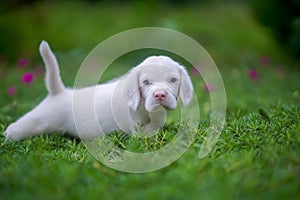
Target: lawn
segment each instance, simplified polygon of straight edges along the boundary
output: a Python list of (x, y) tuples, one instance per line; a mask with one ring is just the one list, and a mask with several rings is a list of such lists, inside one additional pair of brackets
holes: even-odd
[[(300, 98), (299, 62), (293, 60), (274, 39), (270, 31), (256, 22), (247, 6), (241, 3), (216, 3), (175, 7), (166, 5), (158, 7), (153, 4), (147, 6), (137, 3), (131, 5), (102, 3), (94, 4), (47, 1), (9, 10), (0, 14), (1, 46), (3, 54), (0, 58), (0, 75), (1, 79), (0, 106), (0, 199), (168, 199), (297, 199), (300, 194)], [(88, 53), (100, 42), (113, 35), (125, 30), (144, 26), (156, 26), (170, 28), (186, 34), (199, 42), (207, 50), (220, 70), (225, 85), (227, 100), (227, 109), (226, 124), (218, 141), (210, 153), (204, 158), (199, 159), (198, 154), (209, 123), (210, 102), (209, 95), (215, 89), (205, 84), (193, 67), (188, 66), (203, 116), (196, 131), (195, 140), (187, 151), (177, 160), (169, 166), (160, 170), (143, 174), (135, 174), (120, 172), (107, 167), (93, 157), (81, 141), (57, 134), (36, 136), (19, 142), (5, 140), (3, 133), (7, 126), (32, 108), (46, 96), (43, 80), (44, 69), (38, 54), (38, 45), (42, 39), (46, 39), (51, 45), (59, 60), (65, 85), (73, 86), (77, 70)], [(138, 151), (146, 151), (158, 149), (172, 140), (176, 122), (170, 121), (154, 140), (133, 137), (123, 137), (117, 132), (107, 137), (120, 148)], [(119, 76), (141, 61), (143, 53), (138, 52), (114, 63), (110, 71), (105, 74), (104, 79)]]

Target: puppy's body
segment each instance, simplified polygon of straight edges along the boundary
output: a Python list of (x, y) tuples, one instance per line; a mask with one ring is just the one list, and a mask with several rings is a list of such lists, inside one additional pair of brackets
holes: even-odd
[(149, 133), (155, 131), (163, 126), (166, 118), (166, 109), (175, 109), (177, 106), (177, 98), (180, 98), (182, 105), (186, 105), (191, 101), (193, 93), (193, 88), (190, 80), (184, 68), (169, 58), (164, 56), (156, 56), (150, 57), (119, 79), (108, 83), (81, 89), (69, 89), (65, 87), (61, 80), (59, 73), (59, 67), (55, 57), (47, 43), (43, 41), (40, 46), (40, 52), (46, 66), (46, 86), (49, 94), (38, 106), (15, 122), (8, 127), (5, 132), (6, 137), (18, 140), (34, 135), (42, 133), (50, 133), (55, 131), (66, 132), (82, 139), (90, 139), (117, 130), (121, 130), (128, 133), (132, 132), (137, 125), (143, 126), (145, 132)]

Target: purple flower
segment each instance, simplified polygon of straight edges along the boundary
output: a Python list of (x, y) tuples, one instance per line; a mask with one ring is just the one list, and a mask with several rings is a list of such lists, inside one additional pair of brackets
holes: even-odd
[(28, 59), (24, 58), (20, 58), (17, 62), (17, 63), (20, 68), (23, 68), (27, 66), (29, 62)]
[(261, 56), (259, 59), (261, 65), (263, 66), (267, 66), (271, 64), (271, 59), (267, 56)]
[(257, 81), (258, 79), (258, 72), (257, 71), (253, 69), (249, 69), (248, 74), (249, 78), (253, 81)]
[(11, 86), (8, 88), (8, 92), (9, 96), (14, 96), (16, 94), (17, 90), (16, 91), (16, 86)]
[(213, 86), (210, 84), (207, 83), (203, 85), (205, 86), (203, 87), (204, 91), (209, 92), (211, 92), (213, 90)]
[(30, 84), (34, 79), (34, 74), (30, 72), (27, 72), (23, 74), (21, 81), (25, 84)]

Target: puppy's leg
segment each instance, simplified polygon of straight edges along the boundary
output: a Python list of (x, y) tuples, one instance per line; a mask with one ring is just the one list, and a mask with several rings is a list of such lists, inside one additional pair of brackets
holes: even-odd
[(146, 136), (151, 136), (157, 132), (158, 130), (164, 126), (167, 116), (167, 111), (161, 106), (159, 106), (159, 107), (155, 109), (151, 112), (150, 111), (149, 116), (151, 120), (151, 122), (149, 124), (144, 127), (144, 132), (148, 135)]
[(20, 140), (30, 136), (37, 135), (43, 133), (49, 133), (54, 131), (60, 129), (64, 121), (60, 115), (61, 109), (57, 106), (53, 106), (53, 103), (49, 102), (46, 98), (44, 101), (31, 111), (29, 112), (14, 123), (8, 126), (4, 134), (8, 140), (8, 138), (16, 140)]

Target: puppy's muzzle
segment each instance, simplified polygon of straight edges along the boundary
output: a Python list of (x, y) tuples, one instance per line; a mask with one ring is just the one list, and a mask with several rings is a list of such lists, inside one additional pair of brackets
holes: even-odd
[(176, 101), (176, 99), (171, 97), (174, 95), (167, 93), (169, 92), (163, 89), (158, 89), (160, 90), (155, 90), (152, 95), (153, 100), (153, 104), (156, 105), (160, 105), (166, 108), (167, 109), (174, 109), (176, 107), (176, 103), (173, 101)]

